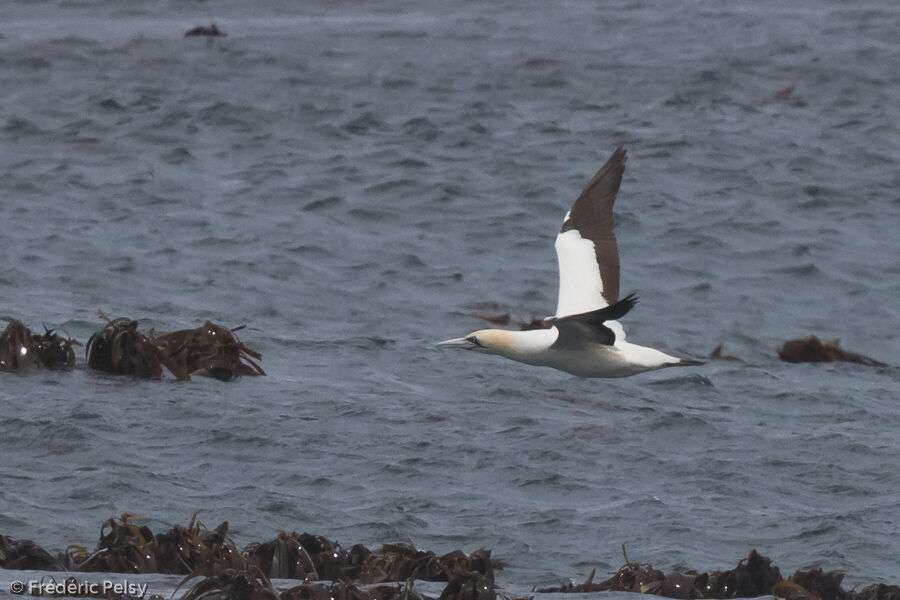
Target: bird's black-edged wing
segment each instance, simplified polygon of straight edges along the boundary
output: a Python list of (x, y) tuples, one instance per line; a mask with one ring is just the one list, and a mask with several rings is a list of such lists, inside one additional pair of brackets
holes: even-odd
[(617, 320), (629, 312), (639, 300), (633, 293), (611, 305), (594, 311), (561, 317), (551, 318), (547, 320), (558, 329), (559, 334), (552, 347), (579, 347), (590, 344), (614, 345), (617, 336), (610, 327), (606, 326), (605, 322)]
[(559, 299), (556, 315), (560, 317), (588, 312), (614, 303), (618, 299), (620, 266), (616, 239), (613, 230), (613, 206), (625, 169), (626, 151), (620, 146), (590, 181), (567, 214), (556, 240), (556, 247), (560, 276)]

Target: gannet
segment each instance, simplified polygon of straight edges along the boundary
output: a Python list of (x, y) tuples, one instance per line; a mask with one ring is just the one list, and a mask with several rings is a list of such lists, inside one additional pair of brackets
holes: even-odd
[(597, 378), (627, 377), (643, 372), (668, 367), (704, 364), (699, 361), (677, 358), (655, 349), (626, 342), (624, 329), (618, 321), (634, 307), (638, 299), (633, 293), (619, 299), (619, 255), (613, 229), (613, 205), (625, 170), (626, 151), (620, 146), (593, 177), (566, 215), (555, 243), (559, 269), (559, 286), (558, 303), (555, 315), (544, 319), (549, 328), (525, 331), (490, 329), (478, 330), (464, 337), (439, 342), (438, 346), (464, 349), (501, 356), (527, 364), (554, 368), (580, 377)]

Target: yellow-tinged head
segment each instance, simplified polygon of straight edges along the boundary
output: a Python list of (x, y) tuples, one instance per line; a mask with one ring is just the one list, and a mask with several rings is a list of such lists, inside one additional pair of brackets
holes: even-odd
[(491, 354), (509, 355), (513, 349), (514, 343), (514, 334), (519, 333), (511, 331), (495, 329), (486, 329), (476, 331), (464, 337), (446, 340), (438, 343), (437, 347), (457, 348)]

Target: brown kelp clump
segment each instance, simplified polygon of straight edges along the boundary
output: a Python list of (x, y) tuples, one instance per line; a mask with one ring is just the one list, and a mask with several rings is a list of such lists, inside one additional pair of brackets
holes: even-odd
[(206, 321), (203, 325), (194, 329), (180, 330), (155, 336), (153, 340), (172, 363), (177, 364), (180, 369), (188, 374), (214, 377), (227, 382), (241, 375), (265, 375), (265, 371), (252, 359), (261, 360), (261, 355), (245, 346), (234, 333), (245, 327), (244, 325), (231, 329)]
[(784, 361), (793, 363), (812, 362), (827, 362), (840, 361), (857, 363), (872, 366), (888, 366), (884, 363), (857, 353), (847, 351), (839, 347), (840, 343), (839, 339), (829, 342), (824, 342), (814, 335), (806, 338), (786, 341), (778, 350), (779, 357)]
[(182, 596), (182, 600), (434, 600), (415, 591), (410, 584), (379, 585), (363, 588), (349, 582), (318, 583), (306, 582), (281, 591), (275, 588), (268, 577), (257, 567), (250, 567), (245, 570), (231, 569), (224, 569), (199, 581)]
[(631, 562), (628, 558), (623, 544), (622, 551), (625, 563), (614, 575), (603, 581), (594, 583), (596, 568), (592, 571), (587, 580), (582, 584), (574, 584), (570, 583), (559, 587), (538, 589), (539, 593), (587, 593), (603, 591), (621, 591), (652, 594), (659, 592), (666, 577), (664, 573), (655, 569), (650, 564)]
[(76, 358), (73, 346), (81, 346), (81, 343), (72, 338), (64, 338), (45, 326), (45, 333), (41, 335), (37, 334), (32, 334), (33, 339), (37, 343), (40, 360), (44, 367), (50, 369), (71, 369), (75, 367)]
[(83, 548), (79, 553), (67, 553), (68, 569), (81, 571), (135, 573), (155, 573), (209, 575), (223, 569), (240, 569), (247, 565), (232, 541), (226, 537), (229, 525), (227, 521), (210, 531), (198, 521), (195, 512), (186, 528), (175, 524), (168, 532), (154, 535), (148, 527), (138, 525), (130, 520), (137, 516), (125, 513), (118, 518), (109, 519), (102, 526), (97, 550), (89, 555)]
[[(295, 532), (288, 534), (282, 531), (272, 540), (262, 543), (250, 543), (243, 552), (248, 564), (271, 578), (287, 578), (319, 580), (324, 578), (316, 567), (316, 563), (301, 543), (299, 535)], [(324, 565), (320, 555), (318, 563), (320, 568)]]
[(0, 335), (0, 371), (10, 371), (19, 372), (34, 369), (69, 369), (74, 367), (75, 361), (74, 345), (81, 345), (76, 339), (64, 338), (45, 326), (45, 334), (34, 334), (21, 321), (13, 320)]
[(7, 371), (21, 371), (39, 367), (37, 360), (37, 349), (30, 331), (18, 320), (11, 321), (0, 336), (0, 369)]
[(712, 598), (755, 597), (770, 594), (773, 586), (783, 580), (780, 571), (777, 567), (771, 565), (771, 560), (753, 549), (746, 559), (742, 559), (734, 569), (721, 572), (717, 571), (710, 574), (704, 592), (704, 596)]
[(771, 595), (788, 600), (900, 600), (900, 589), (893, 586), (870, 586), (858, 592), (843, 590), (840, 585), (844, 574), (833, 572), (824, 572), (820, 569), (796, 572), (787, 580), (783, 579), (779, 569), (771, 563), (769, 558), (752, 549), (747, 558), (741, 560), (735, 568), (726, 571), (673, 573), (665, 574), (649, 565), (630, 562), (625, 556), (626, 563), (610, 579), (597, 583), (593, 582), (593, 571), (585, 583), (538, 590), (539, 592), (570, 593), (608, 591), (628, 591), (674, 598), (690, 599), (697, 598), (749, 598)]
[(375, 584), (390, 581), (422, 580), (447, 582), (477, 580), (493, 588), (494, 570), (502, 568), (502, 563), (491, 559), (489, 550), (478, 550), (468, 555), (458, 550), (441, 556), (409, 546), (385, 543), (380, 550), (372, 551), (359, 543), (348, 550), (322, 536), (280, 532), (276, 538), (267, 542), (249, 544), (243, 551), (249, 565), (258, 568), (270, 578), (292, 578), (355, 582), (365, 584)]
[(717, 598), (756, 597), (772, 593), (773, 586), (782, 580), (779, 569), (771, 565), (770, 559), (752, 550), (747, 558), (741, 560), (734, 569), (709, 573), (700, 573), (693, 571), (665, 574), (648, 564), (630, 562), (625, 554), (625, 564), (610, 579), (593, 584), (593, 572), (584, 584), (537, 590), (541, 592), (572, 593), (606, 591), (624, 591), (678, 598)]
[(245, 567), (245, 561), (231, 539), (227, 537), (229, 525), (228, 521), (223, 521), (214, 529), (210, 530), (197, 520), (197, 512), (195, 512), (186, 528), (176, 524), (168, 532), (156, 535), (153, 545), (159, 572), (178, 574), (211, 574), (222, 569), (239, 569)]
[(208, 26), (197, 26), (186, 31), (184, 35), (186, 37), (194, 37), (198, 36), (209, 37), (223, 37), (227, 36), (227, 33), (219, 29), (216, 23), (212, 23)]
[(386, 584), (362, 588), (352, 583), (344, 582), (335, 582), (331, 584), (313, 583), (304, 583), (285, 590), (280, 593), (280, 600), (434, 600), (418, 592), (410, 585), (400, 584)]
[(0, 568), (19, 570), (38, 570), (51, 571), (64, 570), (64, 565), (36, 543), (30, 540), (19, 540), (6, 536), (0, 535)]
[[(209, 530), (193, 516), (187, 526), (174, 525), (168, 532), (156, 535), (146, 526), (135, 523), (136, 516), (126, 513), (103, 523), (96, 551), (92, 552), (75, 545), (55, 557), (30, 540), (18, 540), (0, 535), (0, 568), (130, 573), (165, 573), (186, 575), (179, 586), (197, 580), (181, 598), (189, 600), (497, 600), (494, 572), (504, 565), (491, 557), (490, 550), (480, 550), (467, 554), (459, 550), (441, 555), (406, 545), (386, 544), (373, 552), (360, 543), (347, 549), (323, 536), (282, 532), (269, 542), (248, 544), (241, 553), (227, 536), (229, 525), (227, 521)], [(753, 550), (733, 568), (725, 571), (665, 573), (648, 564), (630, 561), (622, 548), (625, 564), (606, 580), (594, 583), (596, 568), (584, 583), (536, 590), (540, 593), (570, 593), (612, 591), (641, 593), (673, 598), (745, 598), (771, 595), (788, 600), (900, 600), (900, 587), (881, 584), (850, 591), (842, 589), (843, 574), (816, 569), (796, 572), (786, 581), (770, 559)], [(430, 598), (413, 590), (413, 581), (446, 582), (438, 599)], [(272, 579), (295, 579), (303, 581), (287, 589), (273, 588)]]
[(279, 600), (279, 594), (267, 577), (257, 569), (252, 568), (248, 570), (240, 569), (223, 569), (214, 574), (208, 576), (196, 583), (183, 595), (181, 600), (229, 600), (236, 599), (257, 600)]
[(137, 525), (129, 520), (138, 516), (124, 512), (118, 519), (110, 518), (102, 525), (97, 550), (88, 556), (85, 551), (67, 555), (74, 564), (69, 567), (75, 570), (93, 572), (140, 573), (158, 572), (158, 566), (153, 548), (154, 535), (147, 525)]
[(177, 379), (189, 379), (188, 374), (157, 347), (155, 343), (137, 329), (138, 321), (125, 318), (109, 319), (102, 311), (98, 311), (100, 318), (106, 321), (106, 326), (89, 339), (86, 348), (87, 361), (90, 368), (114, 374), (129, 375), (141, 378), (161, 378), (163, 364)]

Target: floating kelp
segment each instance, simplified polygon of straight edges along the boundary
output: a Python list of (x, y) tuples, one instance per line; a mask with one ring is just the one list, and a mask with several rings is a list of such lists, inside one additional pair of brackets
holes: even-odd
[(19, 372), (35, 369), (45, 368), (50, 369), (69, 369), (75, 366), (75, 355), (72, 345), (81, 345), (77, 340), (62, 337), (50, 329), (45, 328), (45, 334), (34, 334), (18, 320), (13, 320), (0, 335), (0, 371), (12, 371)]
[(198, 582), (182, 596), (182, 600), (229, 600), (233, 599), (260, 600), (279, 600), (279, 594), (272, 585), (270, 580), (258, 569), (253, 568), (249, 570), (225, 569)]
[(72, 338), (64, 338), (45, 326), (45, 332), (43, 335), (33, 334), (32, 335), (38, 347), (37, 351), (40, 357), (40, 361), (45, 368), (52, 369), (71, 369), (75, 367), (76, 358), (73, 346), (77, 345), (81, 347), (81, 343)]
[(300, 542), (297, 533), (288, 534), (282, 531), (275, 539), (264, 543), (250, 543), (243, 552), (249, 565), (258, 569), (267, 576), (271, 578), (280, 578), (311, 579), (316, 580), (321, 579), (317, 571), (313, 560)]
[(743, 360), (735, 356), (727, 355), (722, 353), (723, 345), (724, 344), (720, 344), (710, 353), (709, 358), (711, 360), (717, 360), (735, 362), (744, 362)]
[(894, 585), (878, 584), (874, 584), (864, 588), (853, 595), (854, 600), (900, 600), (900, 587)]
[(229, 525), (227, 521), (222, 522), (214, 530), (209, 530), (196, 519), (198, 512), (194, 512), (187, 527), (175, 524), (168, 532), (155, 535), (152, 546), (159, 572), (178, 574), (210, 574), (225, 569), (238, 569), (246, 567), (245, 561), (234, 544), (227, 536)]
[(413, 580), (457, 582), (470, 580), (484, 583), (493, 589), (494, 569), (503, 569), (503, 563), (491, 559), (490, 550), (477, 550), (468, 555), (459, 550), (440, 556), (432, 552), (419, 550), (411, 546), (391, 544), (385, 544), (379, 551), (371, 553), (364, 561), (364, 570), (359, 577), (362, 582), (398, 581)]
[(477, 315), (479, 319), (486, 321), (493, 324), (504, 326), (509, 324), (511, 319), (509, 312), (495, 315)]
[(409, 546), (385, 543), (380, 550), (372, 551), (359, 543), (348, 550), (322, 536), (282, 532), (270, 542), (249, 544), (244, 551), (248, 564), (258, 568), (270, 578), (299, 578), (338, 581), (353, 581), (364, 584), (374, 584), (390, 581), (422, 580), (447, 582), (474, 579), (485, 580), (492, 588), (495, 569), (502, 568), (502, 563), (490, 559), (490, 550), (477, 550), (470, 555), (457, 551), (441, 556)]
[(227, 36), (227, 33), (219, 29), (216, 23), (213, 23), (208, 26), (197, 26), (185, 32), (184, 36), (187, 37), (199, 36), (214, 37), (223, 37)]
[(710, 573), (703, 596), (714, 598), (727, 598), (740, 597), (751, 598), (770, 594), (774, 585), (783, 579), (778, 568), (771, 565), (771, 560), (753, 549), (746, 559), (742, 559), (734, 569), (727, 571)]
[(127, 318), (109, 319), (102, 311), (98, 311), (99, 317), (107, 322), (105, 328), (92, 335), (86, 346), (87, 363), (90, 368), (114, 374), (129, 375), (141, 378), (161, 378), (163, 364), (177, 379), (189, 379), (188, 374), (150, 339), (137, 330), (138, 322)]
[(790, 577), (789, 582), (794, 584), (807, 591), (815, 598), (822, 600), (851, 600), (851, 594), (843, 590), (841, 586), (844, 577), (844, 573), (832, 572), (823, 572), (821, 568), (804, 572), (797, 571)]
[(90, 572), (144, 573), (160, 572), (153, 547), (154, 535), (147, 526), (138, 525), (130, 521), (135, 515), (124, 513), (118, 518), (109, 518), (102, 526), (97, 550), (87, 557), (82, 553), (68, 554), (76, 564), (74, 570)]
[(20, 540), (0, 535), (0, 568), (20, 570), (38, 570), (51, 571), (64, 570), (65, 566), (56, 558), (51, 555), (32, 540)]
[(625, 564), (612, 576), (606, 580), (597, 583), (593, 581), (596, 574), (596, 568), (592, 571), (585, 583), (576, 585), (571, 583), (560, 587), (537, 589), (541, 593), (588, 593), (602, 591), (621, 591), (652, 594), (657, 593), (662, 589), (662, 584), (666, 577), (664, 573), (655, 569), (649, 564), (631, 562), (628, 558), (623, 544), (622, 551)]
[(155, 336), (152, 340), (162, 351), (169, 362), (176, 364), (182, 372), (193, 375), (211, 376), (224, 381), (229, 381), (240, 375), (265, 375), (265, 371), (252, 359), (261, 360), (261, 354), (246, 347), (234, 333), (245, 327), (244, 325), (231, 329), (206, 321), (203, 325), (194, 329), (180, 330)]
[(195, 512), (186, 528), (175, 524), (168, 532), (155, 535), (148, 527), (137, 525), (130, 520), (136, 516), (126, 513), (117, 518), (110, 519), (103, 524), (97, 550), (89, 555), (84, 548), (76, 548), (76, 552), (67, 551), (67, 565), (70, 570), (98, 572), (153, 573), (208, 575), (226, 568), (238, 569), (245, 568), (246, 563), (232, 541), (227, 538), (228, 522), (224, 522), (211, 531), (197, 521)]
[(795, 363), (810, 362), (824, 362), (843, 361), (857, 363), (872, 366), (887, 366), (886, 364), (871, 358), (839, 348), (840, 340), (836, 339), (832, 342), (824, 342), (813, 335), (806, 338), (786, 341), (778, 350), (778, 355), (783, 361)]
[[(490, 550), (480, 550), (467, 554), (459, 550), (441, 555), (406, 545), (386, 544), (374, 552), (359, 543), (348, 550), (323, 536), (282, 532), (269, 542), (248, 544), (240, 554), (228, 536), (228, 521), (210, 531), (197, 520), (195, 512), (186, 528), (175, 524), (167, 533), (156, 535), (146, 526), (135, 523), (136, 516), (126, 513), (103, 523), (97, 550), (91, 553), (79, 546), (71, 546), (57, 559), (30, 540), (18, 540), (0, 535), (0, 568), (51, 571), (61, 570), (98, 572), (186, 574), (178, 588), (201, 577), (181, 598), (188, 600), (497, 600), (494, 572), (504, 565), (491, 557)], [(842, 589), (843, 574), (818, 570), (797, 571), (786, 581), (770, 559), (753, 550), (732, 569), (725, 571), (672, 573), (666, 574), (649, 564), (630, 561), (622, 548), (625, 564), (609, 578), (595, 584), (596, 568), (583, 584), (539, 589), (538, 593), (568, 593), (613, 591), (642, 593), (675, 598), (745, 598), (771, 595), (788, 600), (900, 600), (900, 587), (877, 583), (859, 591)], [(417, 593), (412, 586), (414, 581), (447, 582), (438, 599)], [(271, 579), (302, 579), (299, 584), (281, 591), (273, 587)], [(129, 600), (120, 596), (107, 599)]]
[(18, 372), (40, 367), (38, 349), (31, 333), (20, 321), (15, 320), (10, 322), (0, 337), (0, 370)]
[(332, 584), (310, 583), (304, 583), (285, 590), (280, 593), (280, 600), (434, 600), (419, 593), (409, 585), (399, 584), (371, 586), (364, 589), (352, 583), (336, 582)]
[(869, 586), (858, 592), (843, 590), (840, 586), (844, 574), (835, 572), (824, 572), (820, 569), (796, 572), (787, 580), (783, 580), (779, 569), (771, 564), (771, 560), (752, 549), (747, 558), (741, 560), (734, 569), (707, 573), (689, 571), (683, 574), (673, 573), (665, 575), (648, 564), (632, 563), (625, 556), (626, 564), (608, 580), (593, 584), (594, 571), (584, 584), (541, 589), (536, 591), (548, 593), (570, 593), (608, 591), (629, 591), (675, 598), (750, 598), (771, 595), (788, 600), (900, 600), (900, 588), (881, 584)]
[[(227, 569), (199, 581), (180, 600), (434, 600), (415, 591), (410, 584), (381, 585), (363, 588), (348, 582), (319, 583), (305, 582), (279, 592), (272, 584), (270, 579), (257, 568), (251, 567), (245, 570)], [(478, 600), (474, 598), (466, 600)]]
[[(512, 320), (509, 312), (497, 313), (499, 314), (479, 313), (469, 313), (469, 315), (493, 324), (502, 326), (509, 325), (517, 326), (521, 330), (548, 329), (553, 325), (541, 318), (534, 316), (528, 321)], [(479, 306), (492, 307), (496, 305), (490, 303), (480, 303), (472, 306)]]
[(527, 322), (522, 321), (518, 321), (517, 324), (522, 331), (542, 329), (548, 329), (553, 326), (551, 323), (543, 319), (538, 318), (533, 316), (531, 320)]

